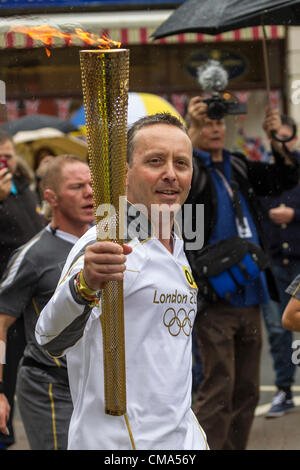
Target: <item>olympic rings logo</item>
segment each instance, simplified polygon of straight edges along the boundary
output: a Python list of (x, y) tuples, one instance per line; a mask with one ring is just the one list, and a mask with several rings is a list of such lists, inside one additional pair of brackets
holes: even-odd
[(181, 331), (187, 336), (190, 336), (192, 329), (192, 322), (191, 317), (193, 313), (195, 316), (195, 309), (190, 309), (188, 314), (185, 309), (181, 307), (176, 314), (174, 307), (169, 307), (165, 312), (163, 318), (163, 323), (168, 329), (169, 333), (173, 336), (178, 336)]

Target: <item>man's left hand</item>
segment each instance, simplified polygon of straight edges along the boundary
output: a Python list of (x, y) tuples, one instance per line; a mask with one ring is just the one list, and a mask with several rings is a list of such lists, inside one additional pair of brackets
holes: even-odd
[(281, 120), (279, 112), (277, 108), (270, 109), (272, 108), (268, 107), (267, 106), (263, 123), (263, 128), (270, 139), (272, 138), (271, 132), (273, 131), (276, 133), (278, 132), (281, 126)]

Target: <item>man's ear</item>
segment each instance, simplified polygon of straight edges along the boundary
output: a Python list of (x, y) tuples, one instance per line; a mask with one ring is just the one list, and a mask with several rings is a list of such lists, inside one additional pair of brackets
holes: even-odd
[(43, 196), (44, 198), (48, 203), (51, 207), (56, 207), (57, 205), (57, 196), (55, 192), (51, 189), (49, 188), (45, 190)]
[(125, 183), (127, 189), (128, 186), (128, 172), (129, 166), (127, 162), (126, 164), (126, 178)]

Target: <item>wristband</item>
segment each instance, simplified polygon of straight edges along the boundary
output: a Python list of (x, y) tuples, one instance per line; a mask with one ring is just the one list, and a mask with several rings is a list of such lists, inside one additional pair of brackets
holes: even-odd
[(88, 287), (84, 279), (83, 275), (83, 271), (81, 270), (79, 273), (79, 283), (80, 287), (87, 295), (92, 296), (96, 295), (97, 291), (98, 290), (94, 290)]
[(4, 388), (4, 382), (1, 381), (0, 384), (0, 394), (4, 394), (5, 393)]
[(81, 297), (85, 301), (92, 306), (98, 305), (99, 301), (99, 291), (96, 291), (89, 288), (85, 282), (82, 271), (80, 271), (77, 275), (75, 279), (75, 286), (78, 293)]

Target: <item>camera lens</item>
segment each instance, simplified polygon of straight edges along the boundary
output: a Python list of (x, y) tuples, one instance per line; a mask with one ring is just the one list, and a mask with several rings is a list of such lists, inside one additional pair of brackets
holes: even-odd
[(226, 103), (224, 103), (222, 99), (218, 99), (218, 100), (211, 101), (208, 106), (207, 113), (208, 117), (211, 119), (217, 120), (221, 119), (225, 116), (226, 112)]

